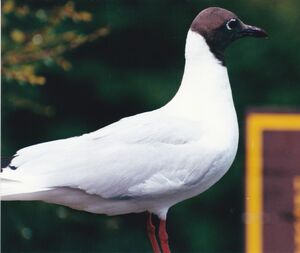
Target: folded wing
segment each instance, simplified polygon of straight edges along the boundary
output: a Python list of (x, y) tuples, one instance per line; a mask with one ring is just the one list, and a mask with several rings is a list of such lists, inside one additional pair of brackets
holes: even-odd
[[(21, 193), (25, 188), (29, 191), (38, 191), (66, 187), (80, 189), (90, 194), (95, 194), (105, 198), (117, 198), (122, 199), (170, 193), (183, 186), (187, 177), (192, 173), (193, 163), (196, 155), (193, 146), (202, 138), (198, 133), (202, 132), (198, 124), (190, 121), (183, 121), (171, 116), (163, 115), (158, 110), (129, 117), (94, 132), (77, 137), (49, 142), (35, 145), (19, 150), (9, 166), (17, 168), (14, 170), (5, 167), (1, 176), (6, 181), (13, 181), (23, 185), (19, 187)], [(1, 191), (4, 196), (10, 192)], [(187, 161), (188, 156), (192, 159)], [(201, 162), (205, 163), (205, 159)]]

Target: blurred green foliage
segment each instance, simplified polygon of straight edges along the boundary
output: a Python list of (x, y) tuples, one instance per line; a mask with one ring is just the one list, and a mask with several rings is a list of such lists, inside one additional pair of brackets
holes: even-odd
[[(243, 181), (244, 159), (243, 142), (244, 114), (248, 106), (300, 107), (300, 54), (298, 48), (300, 44), (299, 28), (300, 16), (300, 0), (273, 1), (259, 0), (240, 1), (236, 0), (97, 0), (73, 1), (51, 0), (37, 1), (31, 0), (15, 1), (3, 0), (2, 8), (2, 157), (12, 156), (17, 149), (36, 143), (78, 135), (95, 130), (120, 118), (162, 106), (174, 95), (180, 83), (183, 70), (185, 37), (190, 24), (199, 11), (209, 6), (220, 6), (236, 12), (245, 22), (262, 27), (269, 33), (269, 40), (241, 40), (227, 49), (227, 64), (240, 125), (241, 139), (237, 158), (231, 169), (221, 181), (201, 196), (181, 203), (170, 210), (168, 218), (168, 227), (172, 252), (243, 252), (244, 225), (243, 219), (244, 189)], [(2, 202), (2, 252), (151, 252), (145, 232), (145, 215), (139, 214), (111, 217), (80, 212), (63, 207), (41, 203), (12, 203)], [(62, 47), (66, 47), (56, 53), (45, 55), (43, 51)], [(65, 8), (70, 8), (72, 14), (62, 14), (57, 23), (53, 22), (59, 13), (64, 13)], [(15, 61), (7, 60), (9, 55), (15, 55)], [(28, 45), (30, 54), (25, 50)], [(20, 74), (13, 76), (14, 71)]]

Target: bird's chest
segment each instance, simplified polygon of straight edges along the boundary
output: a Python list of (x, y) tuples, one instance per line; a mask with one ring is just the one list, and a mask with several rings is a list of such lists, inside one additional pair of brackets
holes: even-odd
[(189, 173), (187, 173), (185, 180), (185, 184), (189, 190), (189, 194), (193, 196), (197, 195), (206, 190), (218, 181), (228, 170), (233, 162), (237, 151), (238, 141), (238, 127), (236, 122), (232, 121), (232, 122), (216, 129), (209, 131), (199, 144), (199, 147), (196, 149), (197, 155), (191, 157), (191, 161)]

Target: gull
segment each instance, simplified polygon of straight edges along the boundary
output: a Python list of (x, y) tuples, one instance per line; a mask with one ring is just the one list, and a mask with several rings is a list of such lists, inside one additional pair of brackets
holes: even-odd
[[(20, 200), (27, 201), (42, 201), (66, 206), (75, 209), (98, 214), (117, 215), (132, 213), (148, 212), (147, 227), (148, 236), (154, 253), (170, 253), (166, 228), (166, 219), (169, 208), (177, 203), (200, 194), (212, 186), (227, 172), (234, 160), (237, 151), (239, 134), (236, 114), (223, 51), (234, 41), (247, 36), (254, 37), (267, 37), (266, 32), (259, 28), (244, 24), (233, 12), (217, 7), (210, 7), (200, 12), (193, 21), (187, 35), (185, 51), (185, 65), (183, 77), (179, 90), (171, 101), (159, 109), (124, 118), (94, 132), (75, 137), (43, 143), (27, 147), (17, 151), (9, 165), (1, 172), (1, 194), (4, 201)], [(158, 231), (159, 245), (156, 235), (156, 229), (152, 221), (152, 213), (160, 219)]]

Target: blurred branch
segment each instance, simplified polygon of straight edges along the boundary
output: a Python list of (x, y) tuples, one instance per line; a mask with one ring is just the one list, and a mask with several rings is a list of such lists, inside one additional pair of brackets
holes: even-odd
[(6, 102), (14, 108), (21, 109), (27, 109), (31, 111), (36, 114), (41, 115), (48, 117), (50, 117), (54, 115), (55, 111), (53, 107), (49, 105), (43, 105), (31, 100), (27, 98), (23, 98), (14, 94), (6, 94)]
[(36, 40), (42, 40), (43, 36), (40, 34), (35, 34), (32, 39), (32, 42), (29, 42), (24, 48), (22, 53), (18, 52), (18, 50), (13, 50), (6, 52), (3, 56), (2, 63), (5, 67), (6, 65), (23, 64), (38, 61), (47, 58), (55, 58), (62, 55), (65, 52), (76, 48), (87, 42), (90, 42), (100, 37), (106, 36), (109, 32), (108, 28), (101, 28), (90, 34), (86, 35), (78, 35), (72, 32), (67, 32), (62, 35), (62, 39), (57, 39), (54, 46), (36, 48), (36, 47), (31, 44)]
[[(74, 24), (80, 22), (90, 22), (92, 19), (92, 14), (86, 11), (77, 11), (73, 2), (69, 1), (65, 5), (48, 10), (41, 9), (33, 10), (27, 5), (18, 6), (14, 0), (7, 0), (2, 3), (2, 8), (3, 12), (2, 19), (3, 36), (2, 51), (2, 74), (8, 80), (12, 79), (24, 83), (28, 83), (34, 85), (43, 85), (46, 81), (46, 77), (37, 75), (37, 71), (41, 66), (49, 63), (53, 63), (65, 70), (69, 70), (72, 64), (63, 57), (66, 52), (74, 49), (86, 43), (108, 35), (110, 29), (102, 27), (93, 32), (87, 34), (81, 33), (75, 29)], [(35, 25), (24, 28), (16, 28), (14, 24), (18, 22), (14, 20), (24, 23), (27, 21)], [(72, 25), (70, 29), (65, 23), (71, 21)]]

